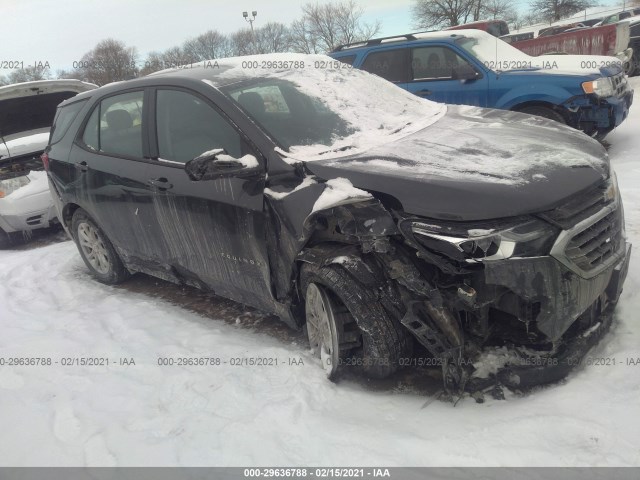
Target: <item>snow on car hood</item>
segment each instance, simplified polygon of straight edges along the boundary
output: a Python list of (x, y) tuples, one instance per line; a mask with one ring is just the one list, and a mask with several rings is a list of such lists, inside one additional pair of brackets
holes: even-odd
[(447, 114), (435, 124), (397, 141), (374, 147), (360, 154), (305, 163), (307, 168), (324, 179), (346, 178), (357, 188), (389, 194), (399, 200), (407, 213), (441, 219), (474, 220), (507, 217), (549, 210), (567, 197), (601, 182), (608, 174), (608, 157), (602, 146), (582, 133), (553, 121), (514, 112), (463, 106), (450, 106)]

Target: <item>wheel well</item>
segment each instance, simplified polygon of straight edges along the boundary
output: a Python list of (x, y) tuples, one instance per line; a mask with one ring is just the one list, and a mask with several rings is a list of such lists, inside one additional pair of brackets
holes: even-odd
[(526, 102), (520, 103), (511, 107), (511, 111), (520, 111), (526, 108), (531, 107), (542, 107), (550, 109), (556, 112), (561, 114), (562, 116), (566, 118), (566, 114), (563, 108), (551, 103), (542, 101), (528, 101)]
[(71, 203), (63, 206), (62, 218), (62, 223), (70, 230), (72, 218), (76, 210), (77, 210), (81, 207), (76, 204)]

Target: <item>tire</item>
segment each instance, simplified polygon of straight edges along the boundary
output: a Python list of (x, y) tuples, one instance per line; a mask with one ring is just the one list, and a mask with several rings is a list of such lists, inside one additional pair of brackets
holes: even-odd
[[(334, 310), (336, 338), (330, 338), (332, 344), (340, 346), (339, 361), (351, 356), (357, 356), (357, 361), (353, 363), (368, 377), (381, 378), (389, 376), (398, 369), (399, 359), (411, 353), (412, 339), (408, 331), (386, 311), (374, 293), (361, 284), (341, 267), (334, 265), (320, 267), (310, 264), (304, 264), (301, 269), (301, 286), (306, 308), (309, 295), (316, 287), (329, 299), (328, 306)], [(327, 372), (327, 365), (323, 364), (329, 378), (334, 378), (338, 365)], [(310, 318), (310, 312), (305, 308), (306, 318)], [(312, 343), (310, 337), (311, 347), (318, 347)], [(306, 331), (311, 329), (309, 324)]]
[(636, 76), (640, 74), (640, 53), (636, 52), (635, 51), (629, 63), (629, 66), (627, 74), (630, 77)]
[(6, 249), (12, 247), (18, 243), (18, 239), (14, 232), (5, 232), (0, 226), (0, 249)]
[(530, 107), (525, 107), (517, 111), (523, 113), (533, 115), (548, 119), (557, 121), (563, 124), (567, 123), (565, 119), (562, 114), (548, 107), (540, 106), (528, 106)]
[(83, 209), (77, 209), (72, 218), (71, 229), (72, 234), (81, 256), (85, 264), (94, 278), (102, 283), (111, 285), (120, 283), (128, 278), (130, 275), (108, 238), (92, 219), (88, 215)]

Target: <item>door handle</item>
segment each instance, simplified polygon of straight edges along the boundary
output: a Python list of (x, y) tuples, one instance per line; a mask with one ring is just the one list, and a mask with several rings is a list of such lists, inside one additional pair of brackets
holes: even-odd
[(166, 178), (162, 177), (161, 178), (155, 179), (149, 179), (148, 182), (151, 185), (159, 189), (160, 190), (167, 190), (173, 188), (173, 186)]
[(80, 171), (81, 172), (86, 172), (88, 169), (88, 165), (86, 161), (82, 161), (75, 164), (76, 169)]
[(432, 91), (427, 89), (422, 89), (424, 90), (417, 91), (416, 94), (420, 96), (428, 96), (432, 94), (433, 93)]

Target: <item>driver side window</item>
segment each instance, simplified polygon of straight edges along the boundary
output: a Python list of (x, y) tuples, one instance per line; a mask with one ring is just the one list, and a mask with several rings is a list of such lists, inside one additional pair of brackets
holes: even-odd
[(177, 90), (160, 89), (157, 91), (156, 120), (159, 154), (162, 159), (185, 163), (209, 151), (216, 149), (223, 149), (231, 156), (235, 158), (241, 158), (241, 136), (226, 120), (223, 116), (201, 98), (186, 92)]
[(472, 69), (471, 65), (464, 59), (447, 47), (434, 46), (432, 47), (419, 47), (411, 49), (412, 64), (412, 80), (437, 80), (456, 79), (458, 70), (461, 66), (466, 65)]

